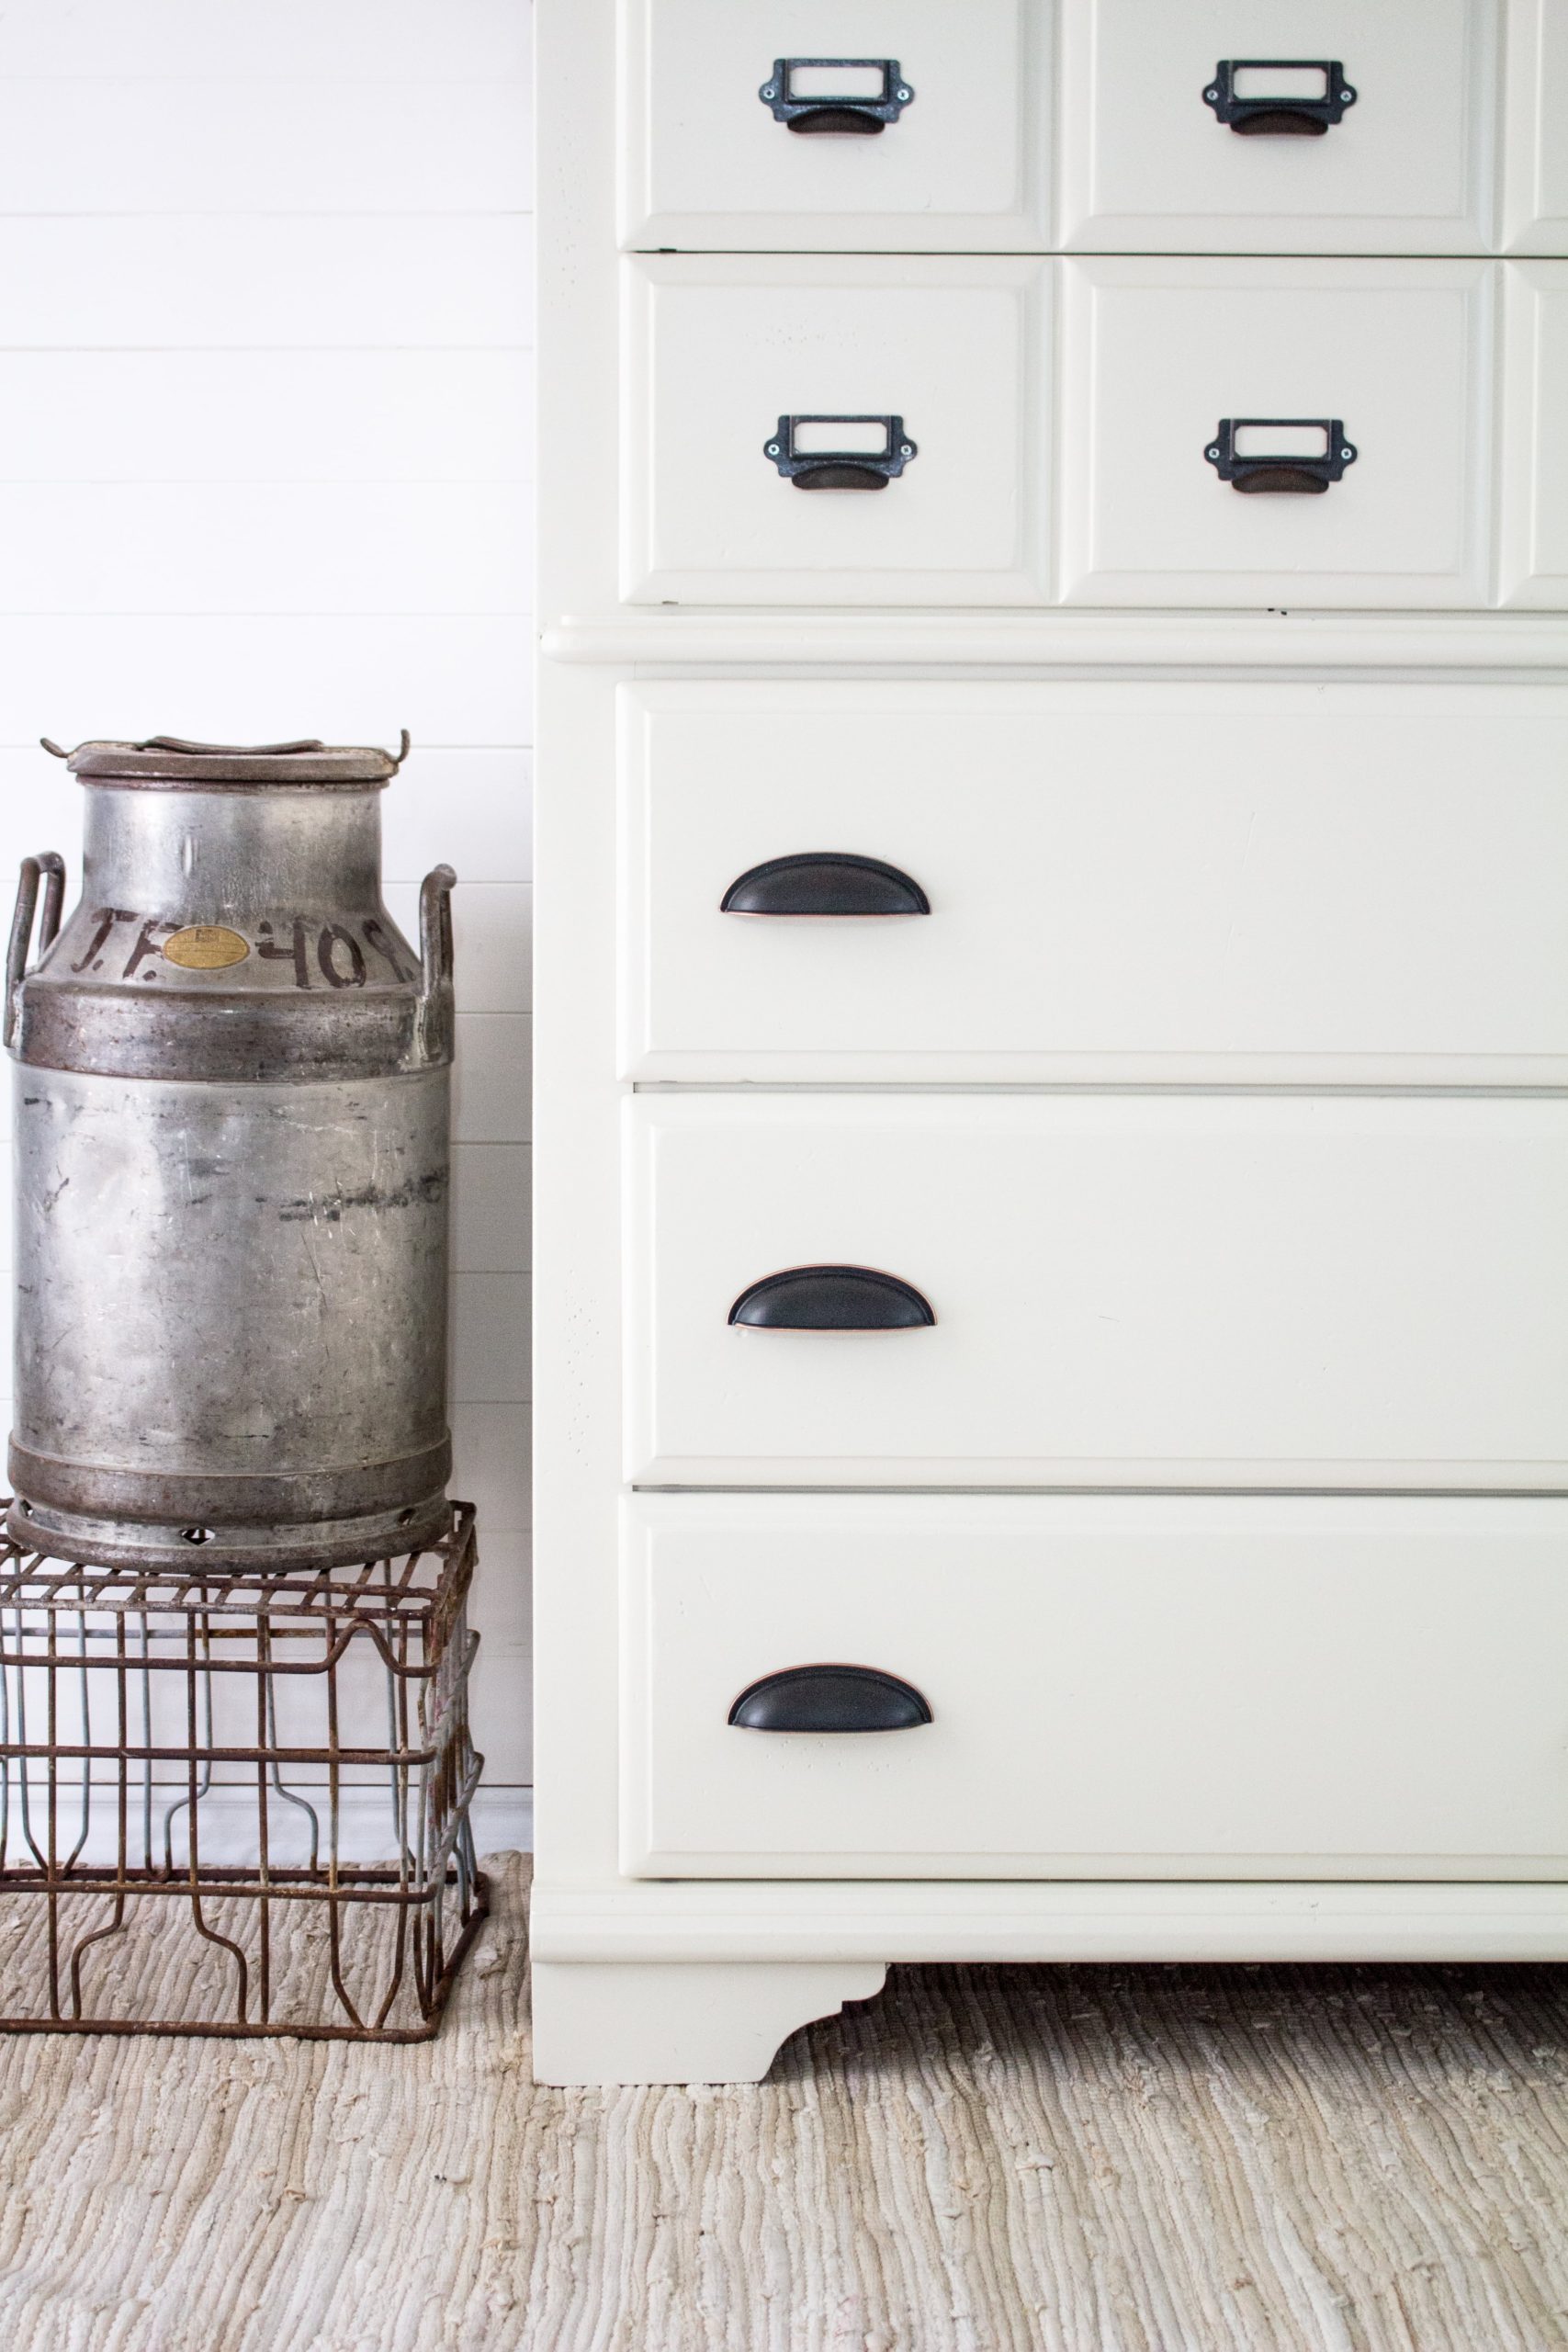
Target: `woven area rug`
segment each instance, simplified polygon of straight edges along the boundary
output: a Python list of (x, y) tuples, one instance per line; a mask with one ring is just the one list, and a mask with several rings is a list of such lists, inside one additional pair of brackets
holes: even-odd
[(761, 2088), (541, 2092), (529, 2083), (524, 1978), (525, 1864), (491, 1862), (498, 1903), (437, 2043), (412, 2048), (20, 2037), (0, 2045), (0, 2338), (8, 2352), (1551, 2352), (1568, 2344), (1568, 1979), (1531, 1969), (900, 1968), (881, 1997), (795, 2035)]

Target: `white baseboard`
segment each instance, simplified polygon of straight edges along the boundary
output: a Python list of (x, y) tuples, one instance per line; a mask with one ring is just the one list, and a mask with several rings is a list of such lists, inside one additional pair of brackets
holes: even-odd
[(479, 1855), (513, 1850), (532, 1853), (534, 1842), (534, 1792), (532, 1787), (480, 1788), (475, 1794), (470, 1806), (476, 1848)]

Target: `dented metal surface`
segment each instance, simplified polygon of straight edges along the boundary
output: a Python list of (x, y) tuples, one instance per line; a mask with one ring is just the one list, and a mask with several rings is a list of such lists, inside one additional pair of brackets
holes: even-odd
[(449, 1460), (446, 1388), (450, 1065), (453, 1037), (449, 868), (436, 868), (422, 891), (420, 950), (403, 939), (381, 900), (378, 794), (401, 755), (303, 745), (265, 751), (183, 746), (164, 739), (149, 746), (85, 745), (71, 760), (88, 789), (81, 902), (24, 975), (31, 907), (25, 868), (6, 990), (16, 1068), (17, 1317), (12, 1531), (17, 1539), (101, 1561), (201, 1556), (212, 1566), (360, 1558), (421, 1543), (440, 1523)]

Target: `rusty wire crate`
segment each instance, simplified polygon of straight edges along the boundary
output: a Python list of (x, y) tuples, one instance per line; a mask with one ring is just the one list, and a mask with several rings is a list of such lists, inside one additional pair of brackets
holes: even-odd
[(475, 1860), (468, 1805), (482, 1766), (469, 1737), (467, 1683), (477, 1643), (466, 1610), (477, 1554), (473, 1509), (458, 1503), (439, 1543), (402, 1557), (274, 1576), (94, 1566), (0, 1544), (0, 2030), (293, 2036), (412, 2041), (434, 2034), (456, 1972), (487, 1910), (487, 1889)]

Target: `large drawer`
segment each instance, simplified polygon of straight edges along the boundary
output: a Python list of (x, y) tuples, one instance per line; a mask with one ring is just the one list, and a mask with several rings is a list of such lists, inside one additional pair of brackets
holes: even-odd
[(1463, 1084), (1568, 1084), (1568, 689), (1549, 686), (845, 683), (641, 684), (622, 689), (621, 1069), (634, 1079), (696, 1080)]
[[(1455, 261), (711, 255), (653, 256), (626, 263), (621, 594), (633, 604), (1247, 606), (1435, 607), (1486, 605), (1491, 580), (1494, 315), (1506, 265)], [(1524, 382), (1505, 391), (1505, 411), (1530, 396)]]
[(1498, 163), (1507, 157), (1511, 231), (1526, 241), (1551, 233), (1560, 194), (1562, 69), (1555, 0), (1512, 0), (1507, 111), (1497, 141), (1499, 0), (1438, 0), (1371, 9), (1347, 0), (773, 0), (764, 13), (725, 0), (621, 0), (621, 241), (630, 248), (987, 251), (1049, 249), (1388, 253), (1487, 251), (1496, 241)]
[(647, 1484), (1161, 1487), (1551, 1489), (1568, 1486), (1568, 1104), (1558, 1098), (1159, 1095), (641, 1095), (626, 1104), (626, 1473)]
[[(625, 1508), (621, 1861), (632, 1875), (745, 1876), (1559, 1879), (1568, 1875), (1568, 1507), (1560, 1502), (1304, 1498), (638, 1498)], [(902, 1724), (884, 1730), (757, 1728), (729, 1720), (744, 1692), (741, 1717), (766, 1724)], [(790, 1670), (847, 1665), (872, 1672), (836, 1679)], [(886, 1680), (919, 1694), (931, 1720)]]

